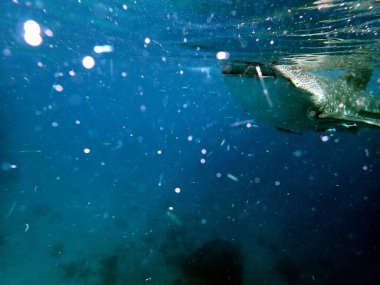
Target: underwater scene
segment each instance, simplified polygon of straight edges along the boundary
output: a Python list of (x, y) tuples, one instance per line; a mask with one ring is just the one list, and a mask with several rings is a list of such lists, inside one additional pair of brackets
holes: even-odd
[(62, 0), (1, 0), (0, 10), (0, 285), (143, 285), (339, 285), (380, 284), (380, 0)]

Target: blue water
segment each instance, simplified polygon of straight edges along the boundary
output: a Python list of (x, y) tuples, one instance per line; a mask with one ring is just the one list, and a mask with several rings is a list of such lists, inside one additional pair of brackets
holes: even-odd
[[(298, 19), (312, 1), (281, 1), (254, 3), (247, 1), (197, 1), (193, 3), (182, 1), (7, 1), (1, 2), (0, 31), (1, 54), (0, 71), (0, 284), (10, 285), (23, 284), (182, 284), (253, 284), (378, 284), (380, 277), (379, 233), (380, 143), (379, 128), (361, 128), (357, 133), (327, 131), (296, 134), (281, 132), (271, 125), (256, 120), (231, 95), (223, 80), (220, 63), (215, 57), (216, 51), (229, 50), (232, 59), (264, 61), (281, 60), (286, 56), (303, 56), (299, 39), (282, 39), (284, 29), (297, 33), (304, 25), (316, 30), (332, 14), (315, 12), (314, 20), (294, 23), (282, 13), (293, 7)], [(372, 51), (363, 60), (375, 70), (367, 88), (375, 96), (379, 95), (378, 23), (372, 20), (378, 16), (378, 3), (372, 3), (373, 15), (358, 9), (357, 25), (369, 25), (374, 33), (356, 34), (348, 32), (341, 37), (346, 46), (323, 45), (319, 40), (303, 42), (310, 52), (336, 52), (335, 56), (349, 53), (358, 46)], [(241, 269), (242, 281), (211, 281), (189, 266), (189, 259), (200, 265), (198, 249), (204, 252), (209, 241), (213, 245), (214, 255), (206, 256), (206, 276), (231, 267)], [(42, 27), (42, 43), (35, 48), (24, 41), (23, 23), (31, 18)], [(92, 56), (96, 64), (91, 70), (82, 66), (83, 56)], [(92, 49), (99, 45), (112, 46), (113, 52), (97, 54)], [(248, 36), (253, 28), (261, 35), (262, 45)], [(244, 23), (241, 32), (246, 41), (238, 41), (236, 23)], [(234, 267), (228, 262), (241, 255), (240, 263)], [(271, 16), (273, 25), (264, 20)]]

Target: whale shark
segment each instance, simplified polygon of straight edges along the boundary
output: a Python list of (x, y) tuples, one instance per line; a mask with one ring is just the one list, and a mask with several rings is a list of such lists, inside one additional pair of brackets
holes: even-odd
[(277, 129), (294, 133), (301, 133), (307, 131), (344, 130), (356, 130), (360, 127), (365, 126), (380, 127), (380, 98), (371, 95), (366, 89), (372, 75), (372, 70), (368, 68), (360, 68), (348, 71), (342, 76), (338, 78), (332, 78), (312, 72), (296, 65), (288, 65), (266, 64), (256, 62), (238, 61), (224, 63), (222, 72), (226, 84), (231, 93), (255, 119), (274, 125)]

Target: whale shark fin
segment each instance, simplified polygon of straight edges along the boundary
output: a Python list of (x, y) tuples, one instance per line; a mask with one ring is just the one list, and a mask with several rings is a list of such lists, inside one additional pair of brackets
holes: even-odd
[(342, 117), (341, 115), (337, 114), (329, 114), (328, 116), (324, 116), (324, 118), (334, 119), (347, 121), (351, 122), (355, 122), (360, 124), (364, 124), (376, 127), (380, 127), (380, 119), (373, 119), (372, 116), (369, 117), (361, 115), (357, 116), (344, 115), (346, 116)]
[[(252, 77), (258, 77), (262, 76), (267, 77), (276, 77), (275, 71), (269, 66), (268, 65), (257, 62), (241, 61), (232, 61), (234, 62), (229, 62), (223, 65), (222, 72), (222, 74), (227, 75), (239, 76)], [(261, 75), (258, 74), (257, 69), (259, 66), (261, 73)]]
[(348, 85), (349, 86), (355, 90), (365, 90), (366, 87), (372, 75), (372, 69), (366, 68), (361, 68), (359, 69), (352, 70), (348, 71), (345, 75), (343, 75), (342, 79), (345, 80)]

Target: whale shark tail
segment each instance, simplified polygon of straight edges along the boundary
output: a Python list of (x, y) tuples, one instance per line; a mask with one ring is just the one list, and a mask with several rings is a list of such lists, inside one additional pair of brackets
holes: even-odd
[[(369, 95), (365, 95), (367, 96), (362, 96), (356, 99), (357, 109), (357, 120), (364, 123), (380, 127), (380, 98)], [(360, 92), (365, 90), (369, 81), (370, 81), (372, 74), (372, 69), (364, 68), (359, 69), (347, 72), (342, 78), (353, 90)]]
[[(280, 124), (280, 128), (292, 126), (297, 129), (310, 128), (310, 119), (304, 120), (305, 110), (313, 110), (317, 115), (313, 117), (311, 129), (319, 129), (326, 125), (330, 126), (357, 127), (364, 125), (380, 127), (380, 98), (371, 95), (366, 89), (372, 75), (372, 68), (359, 68), (349, 71), (339, 79), (323, 76), (297, 65), (290, 65), (264, 64), (258, 62), (240, 61), (233, 61), (223, 64), (222, 73), (226, 78), (238, 77), (237, 84), (230, 84), (235, 91), (236, 95), (245, 107), (257, 116), (272, 122), (277, 118), (276, 124)], [(271, 94), (273, 100), (267, 100), (268, 109), (251, 90), (256, 81), (251, 78), (259, 78), (265, 95)], [(270, 85), (267, 86), (264, 78)], [(295, 110), (301, 111), (296, 114)], [(288, 87), (293, 86), (294, 90)], [(297, 115), (297, 122), (294, 121)]]
[(355, 103), (352, 105), (350, 110), (343, 113), (339, 110), (333, 113), (326, 113), (321, 115), (321, 117), (328, 118), (342, 119), (347, 121), (361, 123), (373, 126), (380, 127), (380, 99), (373, 96), (367, 95), (368, 96), (363, 96), (356, 98)]
[(372, 75), (372, 70), (365, 68), (349, 71), (338, 80), (333, 80), (310, 73), (294, 66), (283, 65), (279, 65), (274, 67), (280, 74), (292, 82), (296, 87), (305, 91), (312, 95), (312, 99), (316, 105), (320, 106), (320, 118), (329, 119), (333, 119), (355, 123), (360, 123), (380, 127), (380, 98), (371, 95), (365, 90)]

